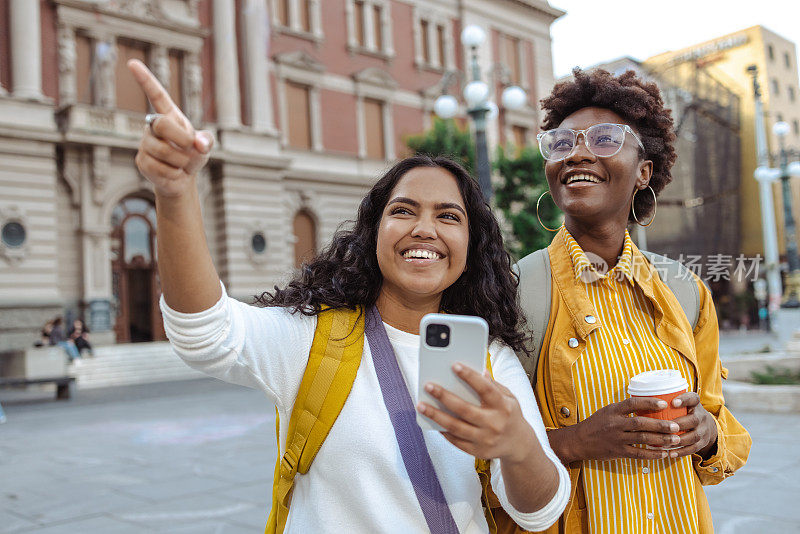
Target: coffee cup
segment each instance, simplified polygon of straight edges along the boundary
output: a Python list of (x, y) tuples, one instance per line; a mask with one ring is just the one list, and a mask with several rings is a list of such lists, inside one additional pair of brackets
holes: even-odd
[[(675, 408), (672, 404), (673, 399), (688, 390), (688, 384), (679, 371), (672, 369), (661, 369), (641, 373), (631, 378), (627, 390), (630, 397), (649, 397), (658, 398), (667, 402), (667, 406), (664, 410), (650, 411), (637, 411), (636, 415), (670, 421), (686, 415), (688, 412), (685, 406)], [(647, 448), (668, 450), (676, 447), (653, 447), (648, 445)], [(682, 430), (675, 434), (683, 434)]]

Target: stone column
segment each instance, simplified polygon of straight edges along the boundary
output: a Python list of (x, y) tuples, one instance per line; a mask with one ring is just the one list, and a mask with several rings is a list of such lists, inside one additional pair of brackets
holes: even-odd
[(246, 0), (245, 7), (242, 13), (245, 41), (247, 97), (249, 103), (250, 123), (254, 131), (274, 133), (275, 129), (273, 115), (272, 96), (267, 69), (267, 55), (266, 50), (268, 37), (266, 32), (267, 10), (266, 0)]
[(240, 115), (241, 111), (239, 85), (239, 78), (235, 21), (235, 9), (234, 0), (216, 0), (213, 2), (214, 30), (215, 86), (217, 109), (217, 122), (221, 128), (237, 128), (241, 126)]
[(40, 11), (38, 0), (11, 0), (10, 7), (10, 42), (13, 88), (13, 95), (17, 97), (40, 100), (43, 98), (42, 89), (42, 65), (41, 42)]

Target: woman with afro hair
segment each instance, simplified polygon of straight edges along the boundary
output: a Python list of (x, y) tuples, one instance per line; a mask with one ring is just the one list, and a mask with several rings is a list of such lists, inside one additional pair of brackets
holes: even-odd
[[(713, 533), (710, 511), (702, 486), (721, 482), (746, 462), (752, 440), (725, 406), (720, 383), (725, 372), (719, 360), (717, 319), (709, 289), (687, 269), (685, 283), (697, 296), (697, 318), (694, 324), (655, 267), (633, 243), (626, 228), (630, 223), (649, 225), (656, 213), (657, 196), (671, 180), (670, 169), (675, 160), (673, 121), (656, 85), (642, 81), (632, 70), (617, 77), (601, 69), (585, 72), (575, 68), (573, 80), (557, 84), (542, 104), (546, 113), (539, 144), (545, 161), (545, 172), (553, 202), (564, 212), (564, 223), (542, 257), (549, 260), (552, 292), (548, 324), (543, 336), (534, 389), (552, 449), (570, 470), (572, 486), (570, 503), (558, 523), (546, 532), (624, 534), (634, 532)], [(689, 387), (669, 403), (656, 397), (629, 397), (630, 379), (641, 372), (670, 369), (672, 377)], [(520, 261), (520, 296), (531, 321), (531, 294), (541, 290), (527, 268), (534, 255)], [(668, 408), (685, 413), (657, 420), (658, 413)]]

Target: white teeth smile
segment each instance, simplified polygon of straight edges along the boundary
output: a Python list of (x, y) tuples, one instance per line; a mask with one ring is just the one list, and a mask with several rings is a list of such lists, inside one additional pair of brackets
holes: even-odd
[(577, 174), (571, 176), (567, 179), (566, 184), (568, 185), (575, 182), (584, 182), (597, 183), (601, 183), (601, 180), (595, 176), (588, 174)]
[(425, 259), (438, 260), (441, 256), (437, 253), (433, 251), (421, 249), (412, 249), (414, 250), (409, 250), (403, 253), (403, 257), (406, 259)]

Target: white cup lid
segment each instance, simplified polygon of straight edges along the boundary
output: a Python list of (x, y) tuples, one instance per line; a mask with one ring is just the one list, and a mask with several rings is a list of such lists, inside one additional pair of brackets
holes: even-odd
[(688, 384), (679, 371), (672, 369), (662, 369), (651, 371), (643, 372), (631, 378), (628, 388), (628, 393), (633, 396), (650, 396), (671, 393), (684, 390), (688, 390)]

